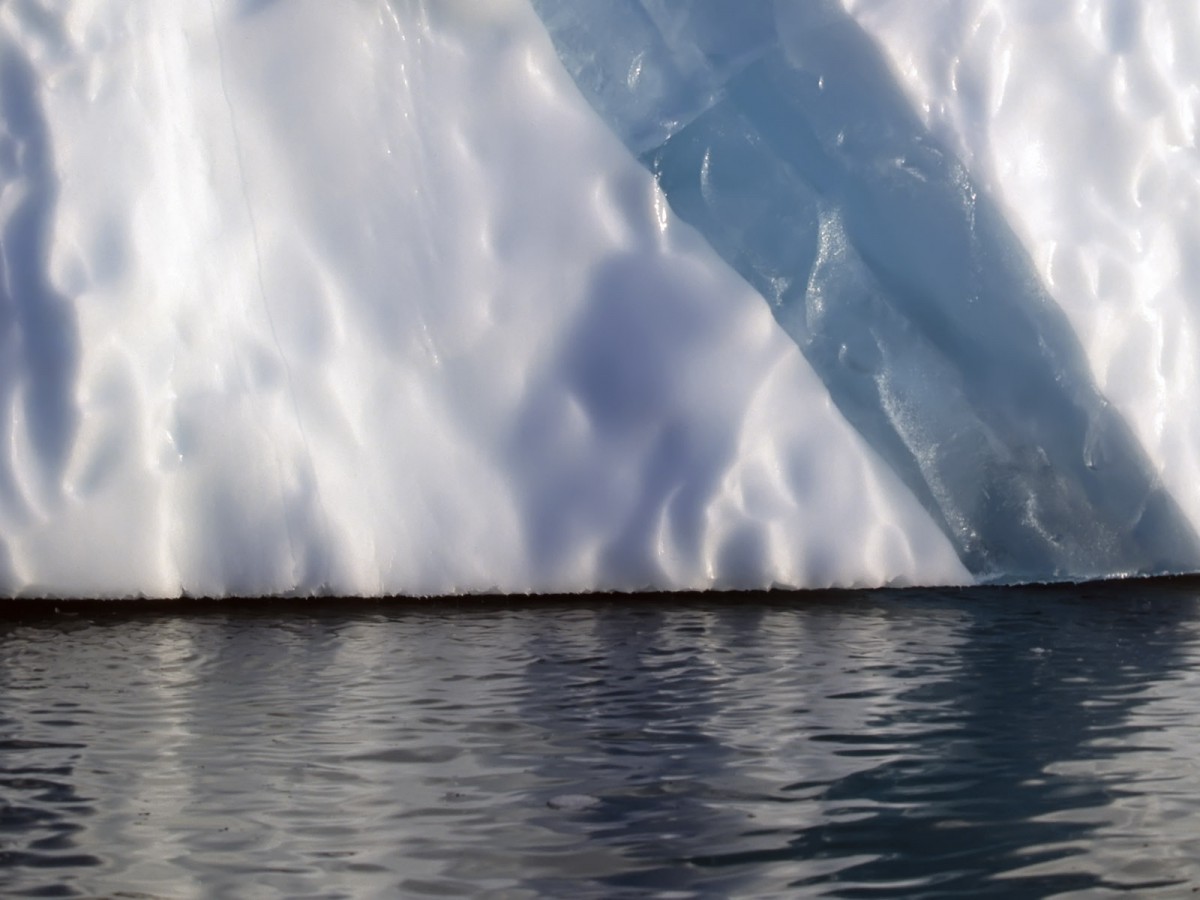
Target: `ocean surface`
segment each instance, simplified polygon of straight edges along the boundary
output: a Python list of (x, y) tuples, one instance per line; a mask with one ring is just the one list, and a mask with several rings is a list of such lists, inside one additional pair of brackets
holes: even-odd
[(7, 897), (742, 897), (1181, 896), (1200, 890), (1200, 581), (1154, 581), (1070, 587), (442, 601), (281, 601), (161, 604), (9, 604), (0, 615), (0, 895)]

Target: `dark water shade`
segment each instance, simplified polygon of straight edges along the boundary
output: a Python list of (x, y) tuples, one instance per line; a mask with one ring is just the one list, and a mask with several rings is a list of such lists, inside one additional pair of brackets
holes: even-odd
[(544, 602), (492, 601), (158, 606), (10, 606), (0, 619), (0, 896), (258, 897), (425, 896), (913, 897), (1188, 894), (1200, 885), (1200, 582), (1131, 582), (1070, 588), (652, 597)]

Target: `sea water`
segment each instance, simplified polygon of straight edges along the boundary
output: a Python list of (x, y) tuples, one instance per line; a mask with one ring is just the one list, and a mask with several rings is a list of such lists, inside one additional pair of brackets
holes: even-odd
[(1200, 585), (1193, 582), (1116, 582), (1082, 587), (666, 596), (406, 603), (25, 606), (11, 609), (0, 625), (0, 889), (4, 896), (221, 897), (440, 897), (1103, 896), (1113, 893), (1178, 896), (1200, 887), (1200, 773), (1194, 750), (1200, 738)]

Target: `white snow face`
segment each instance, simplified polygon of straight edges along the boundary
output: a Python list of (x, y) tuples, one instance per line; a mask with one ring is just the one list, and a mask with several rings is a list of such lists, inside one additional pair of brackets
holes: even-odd
[(743, 4), (561, 0), (78, 0), (0, 4), (0, 592), (41, 595), (505, 592), (941, 583), (1199, 568), (1200, 481), (1191, 421), (1194, 198), (1195, 15), (1178, 4), (1006, 4), (917, 0)]

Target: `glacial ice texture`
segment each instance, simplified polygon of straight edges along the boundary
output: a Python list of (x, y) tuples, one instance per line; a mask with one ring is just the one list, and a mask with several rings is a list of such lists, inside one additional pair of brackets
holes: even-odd
[[(1066, 577), (1195, 569), (1199, 558), (1195, 533), (1126, 420), (1102, 393), (1073, 326), (989, 189), (963, 162), (961, 149), (922, 120), (881, 46), (842, 4), (829, 0), (798, 3), (748, 0), (732, 16), (727, 3), (626, 0), (598, 5), (566, 0), (533, 0), (582, 92), (655, 176), (676, 214), (694, 226), (763, 297), (825, 383), (839, 408), (914, 492), (976, 576), (993, 579)], [(934, 13), (917, 15), (932, 34), (945, 40)], [(893, 24), (920, 4), (892, 2)], [(1123, 18), (1111, 27), (1124, 34), (1135, 26)], [(941, 12), (953, 20), (959, 6), (942, 4)]]
[(523, 2), (192, 2), (44, 4), (27, 0), (0, 5), (0, 241), (4, 267), (0, 370), (0, 586), (6, 594), (135, 594), (388, 593), (842, 585), (970, 580), (950, 544), (904, 486), (830, 403), (828, 393), (752, 289), (670, 211), (658, 186), (580, 97), (532, 7)]
[[(890, 0), (803, 3), (543, 0), (227, 0), (63, 3), (14, 0), (0, 6), (0, 585), (4, 594), (366, 594), (935, 583), (1197, 570), (1200, 498), (1191, 297), (1196, 296), (1194, 198), (1195, 15), (1170, 2), (1047, 4)], [(1098, 153), (1061, 120), (1104, 138)]]

